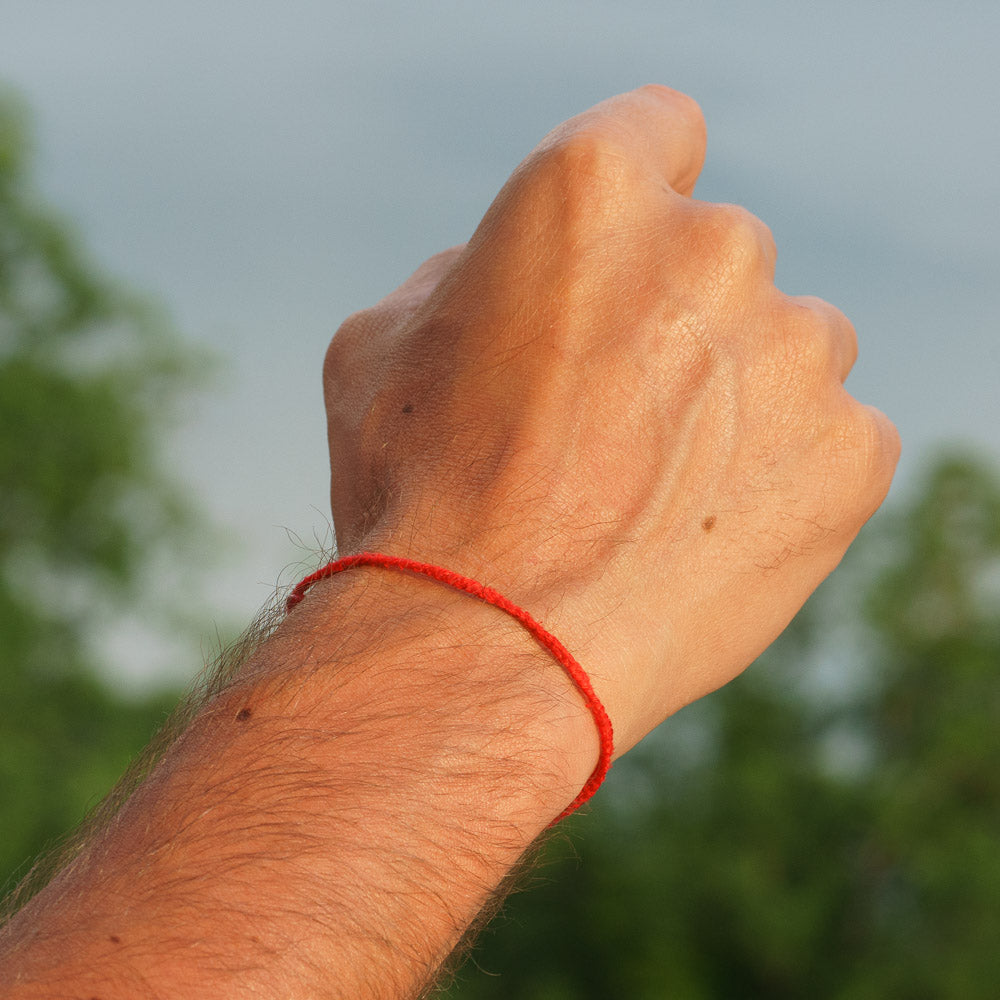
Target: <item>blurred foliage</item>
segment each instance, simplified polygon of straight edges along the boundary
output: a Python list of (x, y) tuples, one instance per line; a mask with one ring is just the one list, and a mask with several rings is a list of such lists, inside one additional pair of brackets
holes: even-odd
[(875, 519), (846, 562), (764, 660), (719, 693), (681, 712), (618, 765), (588, 816), (568, 821), (580, 833), (575, 848), (562, 836), (548, 846), (533, 890), (511, 898), (447, 993), (462, 1000), (603, 1000), (836, 998), (840, 1000), (993, 1000), (1000, 974), (1000, 485), (985, 463), (947, 455), (932, 464), (910, 503)]
[(114, 782), (133, 753), (145, 743), (174, 699), (163, 697), (140, 704), (115, 695), (96, 679), (90, 635), (140, 599), (151, 560), (180, 550), (182, 541), (198, 538), (196, 518), (162, 471), (156, 436), (202, 359), (183, 347), (155, 307), (106, 280), (94, 268), (67, 224), (39, 203), (30, 183), (30, 134), (25, 110), (15, 97), (0, 91), (0, 889), (45, 843), (69, 830)]

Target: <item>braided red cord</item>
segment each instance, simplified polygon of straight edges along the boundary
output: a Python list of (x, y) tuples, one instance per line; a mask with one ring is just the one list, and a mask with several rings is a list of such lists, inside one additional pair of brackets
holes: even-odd
[(304, 597), (307, 590), (316, 582), (357, 566), (375, 566), (414, 573), (437, 581), (478, 598), (502, 610), (517, 620), (561, 664), (582, 694), (597, 727), (600, 739), (600, 751), (597, 765), (578, 795), (549, 825), (554, 825), (577, 809), (593, 795), (602, 783), (611, 765), (613, 750), (613, 730), (609, 716), (595, 693), (589, 678), (580, 665), (562, 644), (529, 614), (495, 590), (445, 568), (401, 557), (369, 552), (365, 552), (333, 561), (306, 577), (294, 587), (286, 601), (286, 612), (290, 612)]

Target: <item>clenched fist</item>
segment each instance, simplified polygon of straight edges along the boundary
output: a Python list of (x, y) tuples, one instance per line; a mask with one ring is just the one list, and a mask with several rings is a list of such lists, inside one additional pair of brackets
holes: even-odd
[(704, 121), (692, 100), (666, 88), (646, 87), (596, 106), (551, 132), (515, 171), (468, 244), (434, 256), (383, 302), (348, 319), (331, 343), (325, 368), (334, 517), (340, 554), (372, 549), (442, 564), (496, 587), (540, 619), (579, 658), (610, 713), (620, 754), (671, 713), (736, 676), (773, 640), (829, 571), (887, 493), (899, 452), (895, 428), (881, 413), (855, 402), (842, 385), (856, 357), (855, 333), (843, 315), (820, 300), (785, 296), (773, 284), (775, 248), (767, 227), (741, 208), (696, 201), (691, 196), (704, 156)]

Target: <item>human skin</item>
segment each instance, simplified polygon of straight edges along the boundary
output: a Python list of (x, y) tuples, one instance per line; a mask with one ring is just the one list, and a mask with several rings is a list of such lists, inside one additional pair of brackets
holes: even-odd
[(332, 504), (340, 552), (377, 548), (446, 565), (490, 584), (532, 611), (583, 661), (613, 720), (620, 754), (670, 714), (736, 676), (779, 634), (884, 498), (898, 457), (898, 436), (884, 415), (855, 401), (842, 386), (858, 352), (854, 330), (842, 313), (818, 299), (785, 296), (773, 284), (776, 251), (768, 228), (743, 209), (690, 198), (705, 155), (702, 114), (688, 97), (650, 86), (599, 105), (552, 132), (513, 174), (468, 245), (437, 256), (377, 306), (348, 319), (329, 347), (325, 376), (332, 469)]
[[(895, 430), (883, 415), (854, 401), (842, 387), (857, 352), (852, 327), (836, 310), (816, 300), (785, 297), (773, 285), (774, 246), (765, 227), (739, 208), (698, 203), (691, 196), (704, 154), (704, 125), (693, 101), (653, 86), (610, 100), (554, 130), (514, 173), (468, 244), (432, 258), (386, 300), (346, 321), (331, 344), (324, 371), (332, 470), (332, 506), (341, 554), (371, 549), (444, 565), (502, 591), (552, 631), (585, 667), (614, 724), (619, 756), (678, 708), (733, 678), (775, 637), (840, 557), (887, 491), (899, 450)], [(114, 820), (12, 921), (0, 943), (0, 982), (16, 997), (411, 997), (418, 993), (521, 856), (580, 789), (597, 760), (597, 734), (583, 701), (558, 664), (503, 612), (433, 582), (371, 566), (318, 583), (222, 692), (207, 703)]]

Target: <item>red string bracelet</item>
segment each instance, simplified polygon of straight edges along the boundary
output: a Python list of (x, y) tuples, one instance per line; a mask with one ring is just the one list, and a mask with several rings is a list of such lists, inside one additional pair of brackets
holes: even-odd
[(580, 665), (562, 644), (529, 614), (495, 590), (445, 568), (401, 557), (369, 552), (336, 559), (306, 577), (294, 587), (286, 601), (286, 612), (290, 612), (304, 597), (307, 590), (318, 581), (357, 566), (375, 566), (413, 573), (434, 580), (478, 598), (502, 610), (517, 620), (561, 664), (582, 694), (597, 727), (600, 739), (600, 750), (597, 765), (578, 795), (549, 825), (554, 825), (577, 809), (592, 796), (603, 781), (611, 765), (613, 750), (613, 732), (610, 718), (595, 692), (589, 678)]

